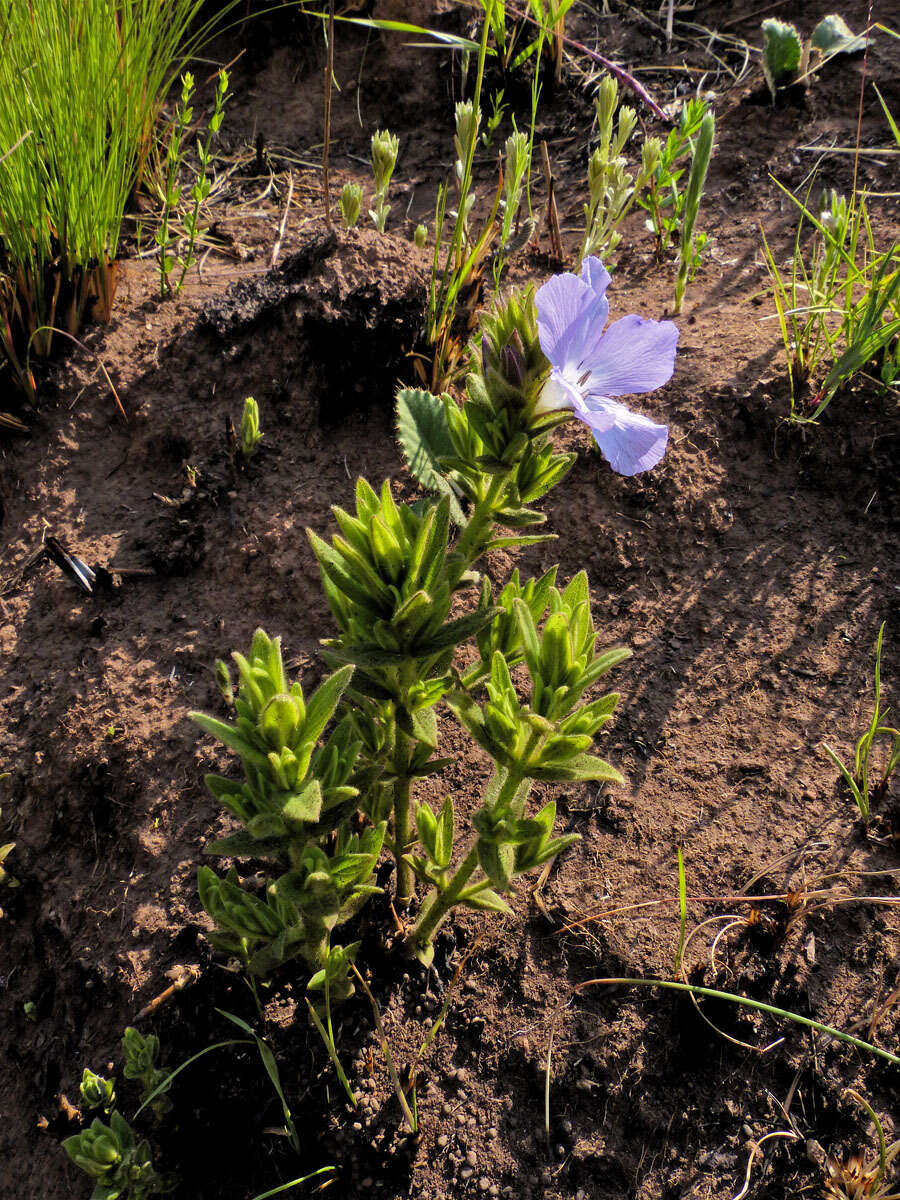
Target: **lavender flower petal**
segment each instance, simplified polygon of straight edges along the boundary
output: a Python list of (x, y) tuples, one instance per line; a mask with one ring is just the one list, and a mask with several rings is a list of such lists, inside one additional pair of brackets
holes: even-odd
[(567, 365), (577, 367), (589, 356), (593, 356), (598, 340), (608, 316), (609, 306), (605, 296), (571, 273), (553, 277), (538, 290), (535, 299), (537, 311), (539, 339), (543, 351), (553, 365), (561, 368)]
[(597, 342), (593, 356), (582, 365), (591, 373), (584, 389), (587, 395), (604, 397), (629, 395), (654, 390), (668, 382), (673, 373), (679, 330), (672, 322), (658, 322), (632, 314), (614, 322)]
[(583, 261), (580, 276), (582, 280), (590, 286), (597, 296), (603, 296), (611, 280), (610, 274), (604, 267), (600, 259), (594, 256), (588, 256)]
[(611, 400), (589, 400), (576, 409), (577, 414), (590, 426), (600, 449), (614, 471), (625, 476), (632, 476), (654, 468), (664, 455), (668, 438), (668, 427), (654, 423), (646, 417), (630, 411), (626, 406)]

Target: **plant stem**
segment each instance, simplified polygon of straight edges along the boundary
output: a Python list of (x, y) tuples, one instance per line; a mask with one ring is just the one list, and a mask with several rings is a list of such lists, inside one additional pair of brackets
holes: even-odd
[(433, 891), (427, 900), (417, 923), (407, 940), (408, 949), (414, 954), (424, 950), (429, 946), (435, 933), (453, 906), (457, 903), (460, 894), (467, 884), (478, 865), (478, 849), (474, 843), (445, 890), (441, 892)]
[(493, 474), (485, 496), (477, 502), (467, 525), (453, 553), (448, 561), (448, 574), (451, 587), (455, 587), (464, 573), (483, 552), (494, 523), (494, 514), (500, 497), (508, 478), (507, 474)]
[(396, 898), (399, 905), (407, 905), (412, 898), (414, 889), (414, 878), (412, 869), (403, 857), (408, 847), (410, 839), (410, 783), (409, 772), (411, 738), (397, 726), (395, 737), (395, 745), (393, 766), (396, 778), (394, 786), (394, 829), (395, 855), (397, 867), (397, 879)]
[[(441, 891), (435, 889), (428, 897), (416, 925), (407, 940), (407, 947), (414, 955), (424, 951), (429, 947), (435, 933), (452, 908), (458, 903), (459, 898), (479, 864), (477, 839), (470, 848), (465, 858), (457, 869), (446, 888)], [(520, 771), (507, 771), (499, 792), (491, 807), (495, 810), (512, 803), (525, 777)]]

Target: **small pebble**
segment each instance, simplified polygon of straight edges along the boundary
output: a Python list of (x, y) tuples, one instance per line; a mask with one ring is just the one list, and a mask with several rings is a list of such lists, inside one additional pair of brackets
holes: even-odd
[(439, 1148), (443, 1149), (447, 1147), (449, 1143), (449, 1139), (446, 1134), (442, 1134), (437, 1138), (436, 1143)]
[(477, 1167), (477, 1158), (475, 1152), (470, 1150), (466, 1154), (466, 1161), (469, 1166), (473, 1167)]
[(458, 1124), (463, 1125), (466, 1123), (466, 1118), (465, 1113), (460, 1111), (456, 1113), (456, 1120)]
[(461, 1169), (460, 1174), (460, 1179), (467, 1181), (475, 1174), (472, 1168), (467, 1166)]
[(481, 1177), (478, 1182), (478, 1187), (481, 1192), (487, 1192), (491, 1186), (488, 1177)]
[(368, 1190), (372, 1188), (374, 1184), (373, 1178), (368, 1176), (362, 1180), (360, 1186), (363, 1189)]
[(496, 1139), (499, 1135), (498, 1128), (495, 1126), (490, 1126), (487, 1130), (487, 1136), (492, 1139)]

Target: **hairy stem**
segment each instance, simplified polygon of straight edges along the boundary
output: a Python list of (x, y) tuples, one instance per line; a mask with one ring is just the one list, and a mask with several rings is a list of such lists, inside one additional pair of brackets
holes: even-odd
[(410, 865), (402, 858), (408, 849), (410, 838), (410, 779), (408, 775), (412, 742), (409, 736), (398, 727), (396, 731), (393, 766), (396, 777), (394, 785), (394, 827), (395, 855), (397, 867), (397, 880), (396, 897), (398, 904), (405, 905), (412, 899), (414, 887), (414, 877)]
[(448, 560), (447, 571), (451, 587), (455, 587), (464, 573), (483, 553), (492, 533), (495, 523), (494, 516), (508, 478), (508, 474), (494, 474), (483, 498), (478, 501), (458, 543)]

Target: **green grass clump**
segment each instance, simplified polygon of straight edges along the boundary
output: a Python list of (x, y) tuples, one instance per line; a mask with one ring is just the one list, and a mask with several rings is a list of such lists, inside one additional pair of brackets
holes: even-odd
[[(27, 346), (40, 355), (51, 351), (53, 326), (74, 334), (86, 317), (107, 318), (116, 290), (116, 263), (126, 205), (141, 176), (153, 141), (157, 117), (171, 83), (200, 43), (212, 32), (213, 22), (197, 24), (203, 0), (9, 0), (0, 16), (0, 270), (0, 342), (20, 379)], [(236, 0), (226, 0), (213, 20), (217, 26)]]

